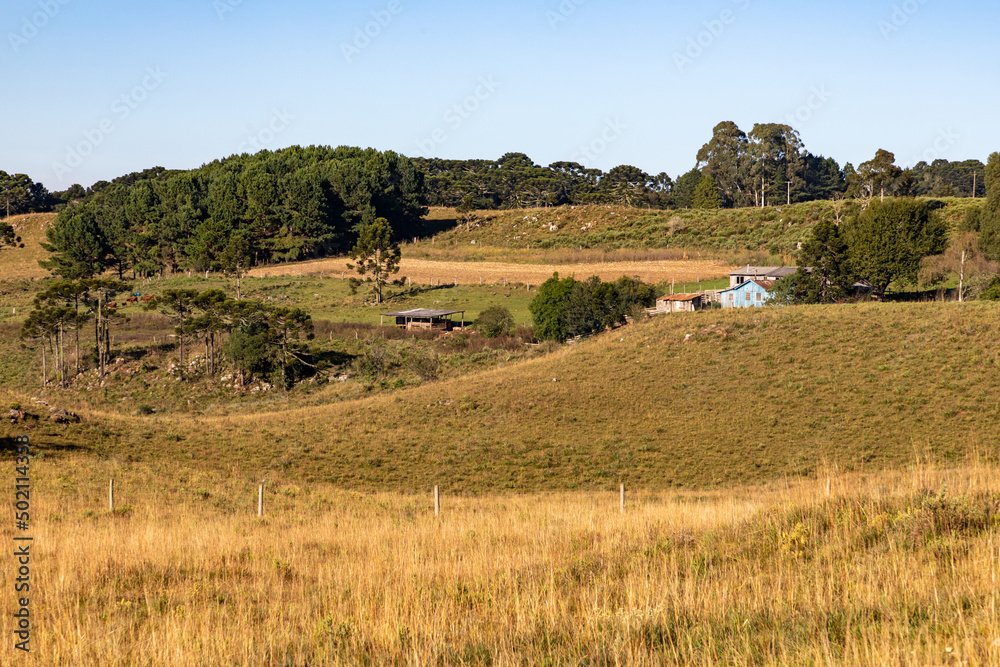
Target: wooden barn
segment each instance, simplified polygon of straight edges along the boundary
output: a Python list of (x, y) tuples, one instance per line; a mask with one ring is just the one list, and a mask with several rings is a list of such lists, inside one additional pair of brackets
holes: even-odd
[(752, 280), (746, 281), (735, 287), (725, 290), (721, 294), (721, 304), (723, 308), (740, 308), (761, 307), (767, 303), (771, 295), (771, 291), (776, 281)]
[(653, 314), (679, 312), (692, 312), (703, 309), (705, 302), (703, 294), (685, 293), (667, 295), (660, 297), (656, 300), (656, 309), (648, 312)]
[[(425, 309), (420, 308), (386, 313), (380, 314), (384, 325), (384, 318), (389, 317), (395, 318), (395, 326), (409, 330), (453, 331), (457, 328), (464, 328), (464, 311), (454, 311)], [(450, 318), (454, 315), (461, 315), (461, 324), (457, 323)]]

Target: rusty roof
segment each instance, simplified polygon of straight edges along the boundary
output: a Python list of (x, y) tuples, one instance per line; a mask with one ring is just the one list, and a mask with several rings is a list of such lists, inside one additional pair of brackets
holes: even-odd
[(675, 302), (691, 301), (697, 298), (701, 298), (703, 294), (685, 293), (678, 293), (680, 294), (667, 295), (657, 298), (657, 301), (677, 301)]

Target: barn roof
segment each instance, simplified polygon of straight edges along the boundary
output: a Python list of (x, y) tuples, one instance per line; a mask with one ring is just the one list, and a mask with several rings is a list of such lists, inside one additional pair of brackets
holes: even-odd
[(692, 301), (703, 296), (702, 294), (686, 293), (680, 293), (678, 294), (668, 295), (657, 298), (657, 301), (670, 301), (679, 302)]
[(442, 317), (455, 314), (464, 313), (464, 311), (454, 310), (438, 310), (418, 308), (401, 311), (381, 313), (382, 316), (391, 317), (424, 318), (431, 318)]

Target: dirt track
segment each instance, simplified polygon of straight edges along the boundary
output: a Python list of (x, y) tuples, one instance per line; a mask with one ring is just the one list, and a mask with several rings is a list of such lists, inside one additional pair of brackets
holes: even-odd
[[(557, 272), (563, 277), (572, 276), (582, 280), (595, 274), (606, 281), (625, 276), (637, 276), (645, 282), (653, 283), (674, 280), (678, 282), (693, 282), (699, 279), (711, 279), (725, 276), (733, 268), (721, 262), (701, 260), (676, 260), (628, 262), (557, 264), (521, 264), (486, 262), (448, 262), (403, 258), (398, 275), (422, 284), (441, 283), (477, 284), (481, 281), (487, 284), (496, 284), (505, 282), (539, 284)], [(325, 259), (286, 265), (256, 269), (249, 274), (256, 277), (275, 276), (300, 276), (319, 275), (352, 277), (357, 274), (348, 269), (344, 259)]]

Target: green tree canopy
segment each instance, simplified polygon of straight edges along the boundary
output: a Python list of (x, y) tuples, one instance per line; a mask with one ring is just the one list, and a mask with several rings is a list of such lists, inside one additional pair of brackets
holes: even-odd
[(947, 244), (947, 229), (943, 221), (934, 213), (929, 203), (912, 199), (896, 198), (881, 202), (874, 202), (859, 214), (846, 229), (850, 267), (855, 276), (870, 283), (878, 295), (882, 295), (891, 283), (910, 284), (916, 282), (922, 258), (943, 252)]
[(715, 180), (710, 174), (706, 173), (702, 176), (694, 192), (691, 204), (691, 208), (702, 209), (716, 209), (721, 208), (723, 204), (723, 200)]

